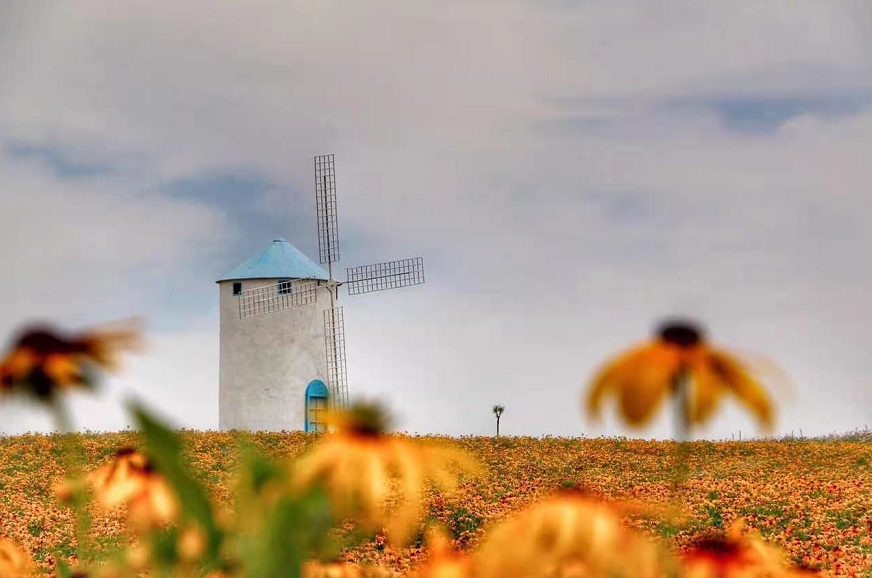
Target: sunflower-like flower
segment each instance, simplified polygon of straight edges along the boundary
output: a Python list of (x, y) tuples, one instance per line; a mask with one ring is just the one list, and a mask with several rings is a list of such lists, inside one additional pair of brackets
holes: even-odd
[(145, 455), (132, 449), (125, 448), (117, 451), (113, 460), (95, 470), (87, 476), (87, 481), (93, 489), (97, 502), (106, 509), (114, 509), (121, 505), (128, 505), (130, 522), (138, 528), (156, 527), (174, 521), (178, 512), (178, 501), (163, 476), (156, 472)]
[(302, 578), (363, 578), (363, 573), (359, 565), (340, 562), (332, 562), (324, 563), (316, 561), (310, 561), (303, 565), (302, 572)]
[(422, 513), (424, 485), (431, 482), (444, 491), (455, 488), (457, 471), (477, 472), (477, 463), (464, 452), (446, 446), (418, 443), (407, 438), (386, 434), (390, 421), (386, 412), (378, 404), (362, 402), (354, 405), (347, 411), (332, 414), (328, 420), (335, 430), (323, 437), (308, 455), (303, 456), (295, 465), (292, 475), (291, 485), (298, 491), (320, 484), (325, 490), (338, 517), (355, 519), (368, 529), (386, 528), (389, 540), (396, 544), (404, 544), (417, 524)]
[(680, 558), (682, 578), (798, 578), (802, 576), (815, 576), (813, 572), (789, 566), (780, 551), (768, 545), (757, 536), (744, 534), (742, 521), (736, 521), (725, 536), (706, 537), (699, 540), (686, 552)]
[(764, 427), (770, 427), (773, 420), (773, 405), (763, 386), (745, 365), (732, 355), (707, 343), (702, 329), (691, 322), (673, 321), (664, 324), (659, 328), (655, 339), (631, 349), (605, 365), (594, 377), (587, 399), (587, 407), (590, 414), (598, 418), (603, 398), (609, 393), (618, 397), (622, 416), (630, 425), (641, 425), (649, 421), (668, 394), (677, 394), (680, 387), (685, 387), (683, 417), (687, 425), (704, 423), (710, 418), (724, 393), (731, 393), (752, 412)]
[(15, 542), (8, 538), (0, 536), (0, 578), (21, 578), (33, 575), (34, 566), (32, 560), (22, 548)]
[(525, 578), (577, 576), (589, 578), (602, 576), (644, 578), (658, 576), (663, 568), (657, 547), (624, 525), (616, 509), (578, 492), (563, 492), (536, 503), (496, 526), (488, 533), (474, 558), (475, 575), (481, 578)]
[(428, 560), (413, 573), (412, 578), (472, 578), (472, 562), (470, 558), (454, 549), (444, 533), (437, 531), (429, 531), (426, 544), (429, 555)]
[(78, 387), (88, 388), (93, 385), (97, 369), (115, 370), (120, 351), (132, 349), (138, 342), (138, 331), (129, 327), (120, 326), (95, 329), (76, 335), (64, 335), (49, 327), (33, 327), (22, 332), (4, 359), (0, 363), (0, 393), (18, 391), (32, 395), (43, 401), (51, 399), (58, 391)]

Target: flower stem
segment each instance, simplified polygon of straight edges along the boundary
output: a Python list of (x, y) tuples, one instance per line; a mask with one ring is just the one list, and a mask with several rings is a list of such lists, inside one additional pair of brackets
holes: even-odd
[(62, 399), (56, 397), (52, 400), (51, 407), (56, 427), (60, 436), (66, 480), (73, 482), (75, 490), (70, 502), (75, 518), (76, 557), (79, 563), (86, 563), (91, 561), (93, 554), (90, 542), (91, 518), (88, 508), (88, 495), (80, 486), (79, 482), (82, 478), (84, 466), (83, 449), (72, 427), (72, 422), (67, 407)]
[(681, 370), (675, 377), (676, 432), (675, 439), (677, 445), (674, 465), (672, 491), (674, 499), (680, 503), (682, 499), (682, 487), (687, 478), (689, 472), (688, 463), (688, 455), (690, 448), (688, 442), (690, 438), (690, 410), (689, 395), (690, 379), (687, 371)]

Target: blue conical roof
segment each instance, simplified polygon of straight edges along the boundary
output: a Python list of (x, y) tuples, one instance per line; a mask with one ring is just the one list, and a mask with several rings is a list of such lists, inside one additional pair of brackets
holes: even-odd
[(248, 279), (275, 279), (312, 278), (324, 280), (328, 279), (327, 272), (284, 239), (280, 238), (272, 241), (267, 247), (238, 266), (220, 278), (217, 282)]

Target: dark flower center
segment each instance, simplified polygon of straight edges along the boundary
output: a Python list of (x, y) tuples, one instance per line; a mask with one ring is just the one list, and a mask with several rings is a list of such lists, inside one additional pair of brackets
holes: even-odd
[(715, 536), (711, 537), (705, 537), (696, 541), (691, 551), (698, 556), (704, 556), (724, 562), (738, 559), (742, 551), (741, 547), (737, 543), (722, 536)]
[(363, 437), (377, 437), (386, 433), (390, 430), (392, 418), (385, 408), (376, 402), (362, 401), (357, 401), (351, 405), (345, 413), (341, 429)]
[(75, 339), (66, 339), (61, 337), (56, 333), (49, 329), (41, 328), (32, 328), (21, 335), (17, 343), (17, 347), (31, 350), (38, 355), (44, 355), (62, 353), (81, 353), (87, 351), (87, 345)]
[(680, 347), (687, 348), (695, 346), (703, 341), (703, 331), (699, 326), (687, 321), (670, 321), (660, 326), (657, 332), (658, 337), (663, 341)]

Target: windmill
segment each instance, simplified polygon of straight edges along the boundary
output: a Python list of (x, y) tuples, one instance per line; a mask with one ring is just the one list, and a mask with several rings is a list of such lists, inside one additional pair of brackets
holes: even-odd
[(329, 306), (323, 309), (323, 335), (330, 404), (337, 408), (345, 407), (348, 402), (344, 316), (343, 309), (339, 304), (339, 289), (344, 285), (350, 296), (422, 284), (425, 280), (422, 256), (346, 268), (346, 281), (334, 279), (333, 265), (340, 260), (339, 221), (338, 216), (334, 154), (314, 157), (315, 189), (318, 241), (320, 263), (328, 265), (326, 279), (313, 275), (306, 278), (296, 278), (242, 290), (238, 294), (239, 319), (271, 314), (288, 309), (309, 306), (317, 303), (319, 288), (325, 288), (329, 296)]

